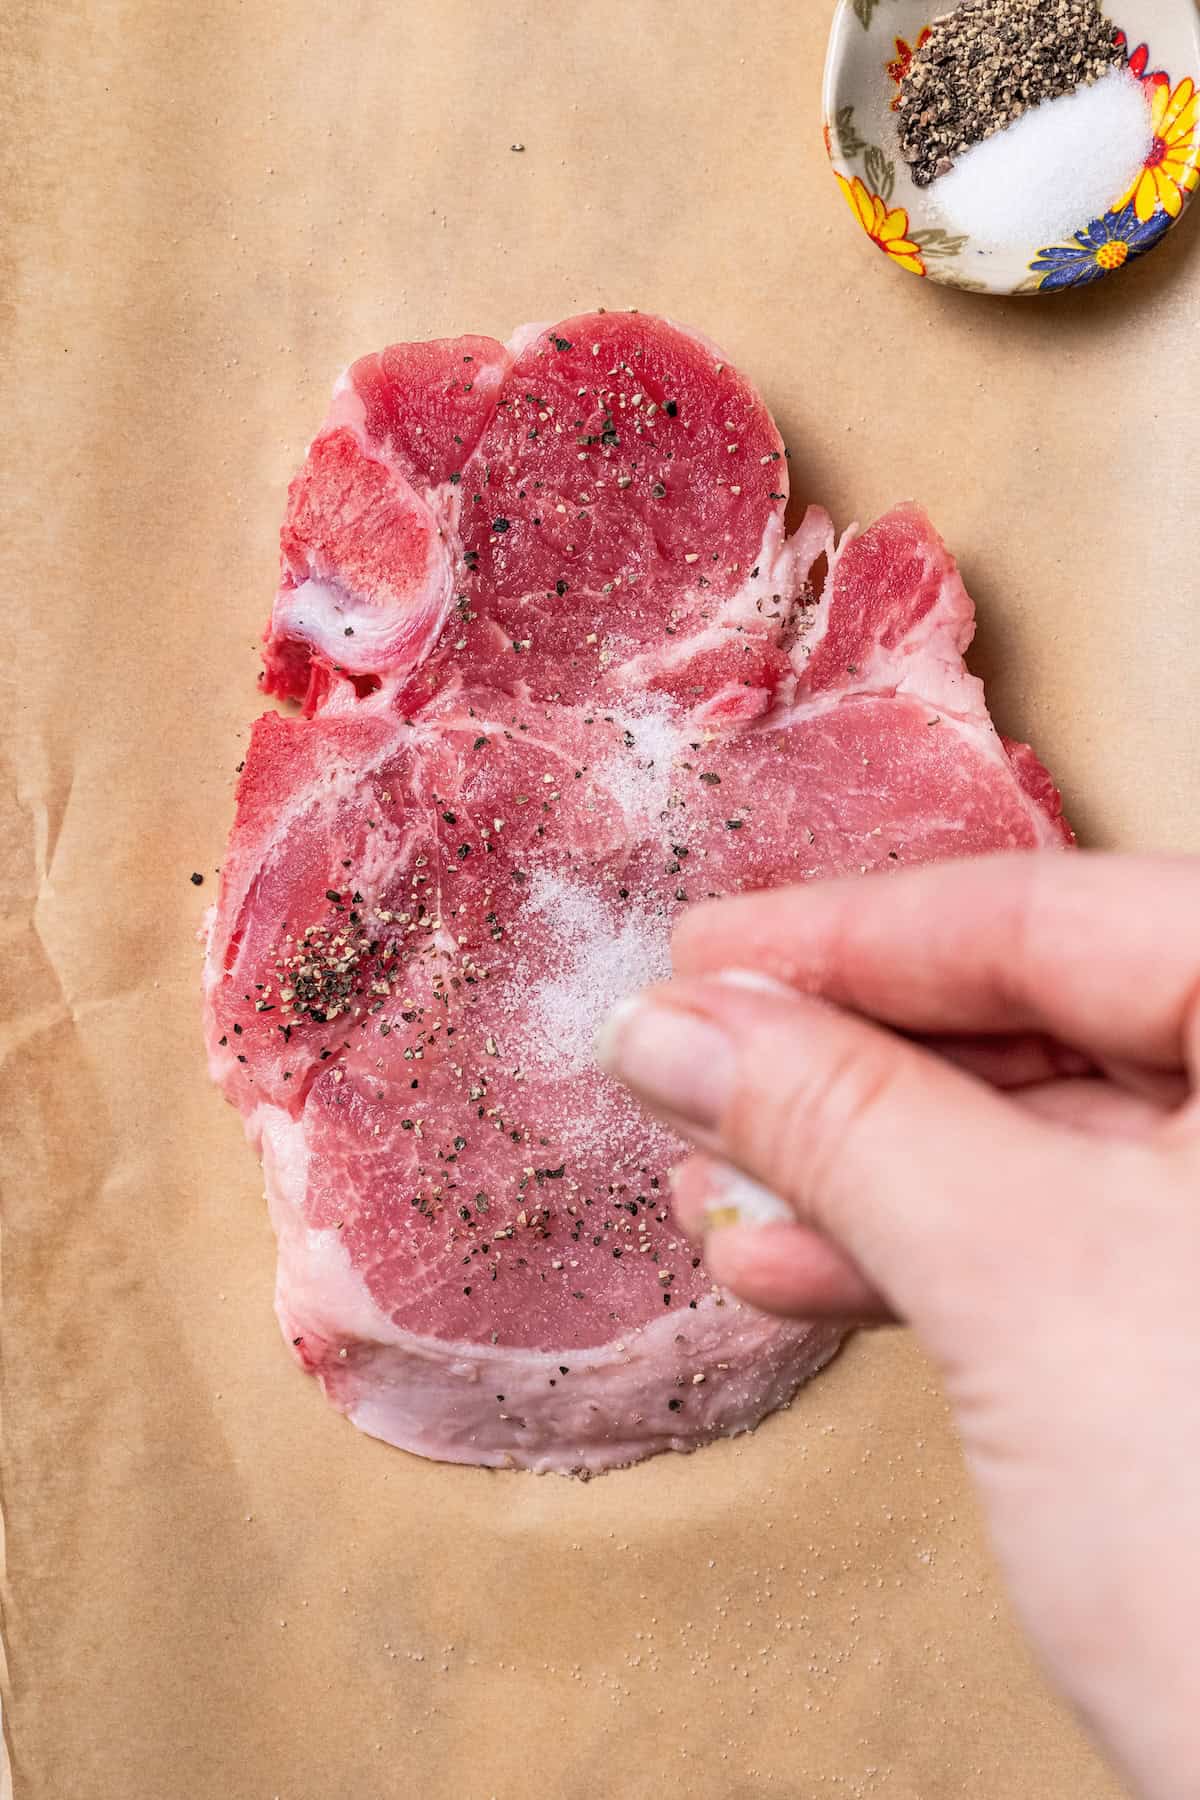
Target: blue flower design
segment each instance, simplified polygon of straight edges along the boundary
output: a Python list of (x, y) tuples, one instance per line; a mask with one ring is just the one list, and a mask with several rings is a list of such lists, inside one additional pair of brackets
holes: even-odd
[(1152, 248), (1169, 228), (1172, 219), (1160, 209), (1147, 221), (1138, 221), (1134, 205), (1130, 203), (1119, 211), (1107, 213), (1076, 233), (1072, 242), (1042, 249), (1030, 266), (1033, 272), (1044, 273), (1038, 291), (1061, 289), (1090, 284)]

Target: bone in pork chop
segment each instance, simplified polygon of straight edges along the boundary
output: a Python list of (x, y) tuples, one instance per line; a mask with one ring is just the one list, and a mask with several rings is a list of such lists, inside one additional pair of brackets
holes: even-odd
[(754, 1426), (834, 1353), (838, 1329), (767, 1319), (714, 1290), (668, 1210), (668, 1171), (683, 1147), (594, 1066), (591, 1035), (608, 1007), (637, 984), (668, 974), (671, 922), (693, 899), (1006, 847), (1040, 848), (1070, 841), (1052, 783), (1030, 750), (1000, 740), (963, 660), (974, 612), (951, 558), (922, 513), (906, 505), (839, 544), (819, 508), (785, 535), (786, 462), (776, 426), (753, 388), (704, 339), (644, 314), (597, 314), (520, 332), (510, 347), (478, 337), (396, 346), (352, 366), (289, 494), (279, 591), (266, 641), (266, 690), (303, 702), (303, 718), (267, 713), (254, 727), (208, 947), (205, 1000), (211, 1068), (260, 1150), (279, 1248), (277, 1314), (299, 1360), (362, 1429), (418, 1453), (458, 1461), (588, 1473)]

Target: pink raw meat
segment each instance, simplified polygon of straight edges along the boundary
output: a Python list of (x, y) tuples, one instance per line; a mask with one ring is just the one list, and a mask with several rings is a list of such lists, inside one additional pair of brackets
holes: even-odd
[(206, 988), (210, 1067), (261, 1150), (279, 1249), (277, 1313), (299, 1360), (361, 1428), (408, 1449), (449, 1460), (588, 1473), (754, 1426), (836, 1350), (838, 1329), (768, 1320), (714, 1290), (668, 1212), (667, 1172), (683, 1148), (594, 1066), (591, 1036), (608, 1007), (637, 984), (668, 974), (671, 923), (690, 899), (1009, 846), (1036, 849), (1070, 841), (1052, 782), (1031, 751), (999, 739), (963, 660), (974, 612), (951, 558), (921, 512), (904, 506), (839, 545), (819, 508), (785, 536), (786, 461), (775, 425), (752, 387), (705, 340), (644, 314), (597, 314), (520, 332), (509, 348), (483, 337), (395, 347), (352, 366), (291, 490), (264, 679), (268, 691), (303, 701), (305, 718), (267, 714), (255, 725), (208, 946)]

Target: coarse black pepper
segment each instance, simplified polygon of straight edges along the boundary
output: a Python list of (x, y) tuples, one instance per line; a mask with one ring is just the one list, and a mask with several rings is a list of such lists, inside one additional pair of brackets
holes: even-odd
[(902, 80), (898, 100), (899, 150), (919, 188), (948, 172), (956, 157), (1012, 123), (1037, 104), (1091, 84), (1125, 59), (1115, 28), (1094, 0), (968, 0), (934, 20)]

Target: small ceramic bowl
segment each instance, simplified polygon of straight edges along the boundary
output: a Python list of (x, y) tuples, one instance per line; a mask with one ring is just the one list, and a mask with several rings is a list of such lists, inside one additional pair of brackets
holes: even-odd
[(825, 65), (823, 98), (825, 140), (832, 167), (853, 216), (878, 249), (900, 268), (952, 287), (992, 294), (1042, 293), (1091, 284), (1154, 247), (1183, 213), (1200, 180), (1200, 12), (1193, 0), (1116, 0), (1106, 10), (1121, 32), (1129, 68), (1146, 85), (1155, 137), (1151, 154), (1129, 197), (1121, 196), (1098, 218), (1080, 219), (1073, 233), (1056, 243), (984, 243), (949, 231), (937, 208), (936, 183), (918, 188), (900, 154), (895, 100), (923, 31), (949, 8), (950, 0), (839, 0)]

